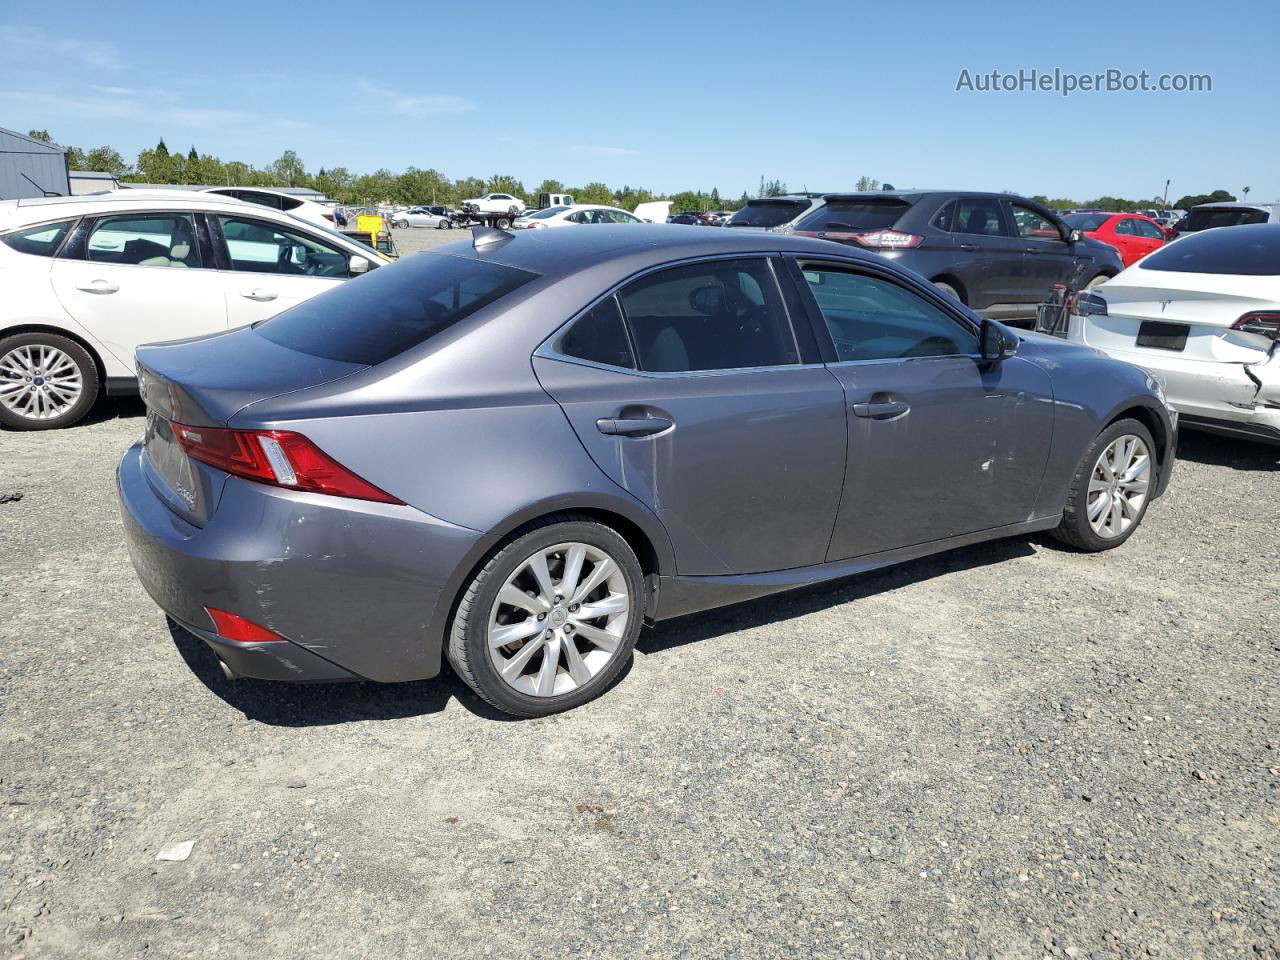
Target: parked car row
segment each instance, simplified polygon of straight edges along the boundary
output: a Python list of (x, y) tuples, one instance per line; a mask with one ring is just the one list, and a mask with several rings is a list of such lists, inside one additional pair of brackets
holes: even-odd
[[(1005, 536), (1047, 531), (1082, 552), (1122, 545), (1170, 483), (1177, 423), (1152, 376), (1089, 348), (1049, 337), (1013, 334), (872, 249), (771, 232), (605, 223), (588, 230), (474, 230), (468, 239), (382, 267), (248, 328), (138, 349), (138, 372), (148, 413), (144, 438), (124, 455), (117, 478), (126, 538), (139, 578), (160, 607), (214, 651), (228, 675), (295, 681), (408, 681), (437, 676), (445, 662), (487, 702), (513, 715), (540, 716), (575, 707), (603, 693), (625, 669), (643, 624)], [(44, 244), (37, 260), (59, 241), (48, 231), (26, 241)]]

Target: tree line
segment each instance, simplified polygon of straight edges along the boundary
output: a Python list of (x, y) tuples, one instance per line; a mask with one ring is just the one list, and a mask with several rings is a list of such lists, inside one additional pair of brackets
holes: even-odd
[[(384, 169), (358, 175), (343, 167), (322, 168), (310, 174), (296, 152), (288, 149), (272, 163), (260, 168), (240, 161), (225, 161), (196, 149), (170, 151), (162, 138), (154, 148), (141, 150), (132, 165), (116, 150), (108, 146), (86, 149), (67, 147), (71, 170), (108, 172), (123, 182), (220, 186), (307, 187), (323, 192), (330, 199), (347, 206), (387, 203), (402, 205), (441, 204), (455, 207), (465, 200), (493, 192), (509, 193), (534, 206), (540, 193), (569, 193), (580, 203), (607, 204), (629, 209), (650, 200), (671, 200), (673, 212), (739, 209), (752, 197), (745, 190), (738, 199), (722, 196), (716, 187), (709, 191), (689, 190), (666, 194), (626, 185), (616, 190), (597, 180), (581, 186), (569, 186), (555, 179), (546, 179), (529, 191), (519, 179), (508, 175), (451, 179), (434, 169), (411, 167), (399, 173)], [(1121, 212), (1166, 207), (1161, 198), (1135, 200), (1106, 196), (1081, 202), (1038, 195), (1031, 198), (1053, 209), (1095, 208)], [(1184, 196), (1170, 206), (1187, 210), (1199, 203), (1236, 200), (1235, 196), (1222, 189), (1208, 194)], [(761, 177), (755, 197), (772, 197), (789, 193), (785, 181)], [(861, 175), (853, 187), (859, 191), (880, 189), (881, 181)], [(50, 143), (54, 142), (47, 130), (32, 130), (28, 136)], [(1247, 198), (1248, 186), (1241, 191)]]

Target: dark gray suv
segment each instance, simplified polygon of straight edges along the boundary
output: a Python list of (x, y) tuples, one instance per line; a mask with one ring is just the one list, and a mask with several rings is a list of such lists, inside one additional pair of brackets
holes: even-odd
[(794, 232), (870, 250), (918, 273), (983, 316), (1022, 324), (1035, 318), (1037, 304), (1048, 300), (1055, 284), (1073, 290), (1094, 288), (1124, 269), (1116, 249), (1071, 229), (1052, 211), (1022, 197), (1007, 194), (943, 191), (895, 191), (824, 195), (825, 202), (796, 223)]
[(124, 524), (138, 577), (160, 606), (214, 649), (230, 674), (284, 680), (413, 680), (437, 675), (444, 659), (484, 698), (508, 712), (532, 717), (570, 708), (600, 694), (625, 667), (642, 625), (992, 538), (1048, 530), (1083, 551), (1123, 544), (1169, 481), (1176, 427), (1156, 383), (1140, 369), (1052, 337), (1018, 337), (884, 259), (824, 242), (763, 232), (601, 225), (588, 230), (476, 231), (471, 240), (398, 261), (249, 328), (138, 350), (138, 368), (148, 416), (145, 438), (125, 454), (117, 475)]

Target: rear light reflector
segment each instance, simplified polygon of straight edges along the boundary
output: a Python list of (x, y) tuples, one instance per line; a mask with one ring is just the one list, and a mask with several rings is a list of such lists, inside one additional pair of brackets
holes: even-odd
[(1242, 315), (1232, 326), (1232, 329), (1264, 336), (1274, 340), (1280, 340), (1280, 312), (1270, 311), (1257, 311)]
[(171, 423), (173, 435), (188, 456), (236, 476), (285, 488), (399, 505), (403, 502), (362, 479), (332, 459), (302, 434), (290, 431), (257, 431), (193, 426)]
[(328, 213), (323, 213), (322, 216), (324, 219), (331, 223), (335, 222), (335, 215)]
[(289, 641), (279, 635), (240, 616), (214, 608), (205, 608), (215, 627), (215, 631), (219, 637), (235, 643), (244, 644), (281, 643)]

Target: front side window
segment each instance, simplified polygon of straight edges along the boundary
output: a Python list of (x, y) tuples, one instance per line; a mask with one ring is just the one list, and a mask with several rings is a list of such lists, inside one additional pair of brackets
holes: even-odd
[(1034, 210), (1019, 204), (1011, 204), (1014, 220), (1020, 237), (1030, 239), (1054, 240), (1061, 241), (1062, 237), (1056, 225), (1051, 221)]
[(194, 268), (202, 266), (193, 217), (188, 214), (133, 214), (122, 216), (99, 218), (93, 227), (87, 242), (87, 259), (94, 262), (130, 265)]
[(615, 298), (610, 296), (574, 323), (561, 337), (555, 346), (558, 351), (566, 356), (611, 366), (634, 369), (634, 362), (623, 319)]
[(966, 198), (958, 201), (953, 232), (976, 235), (999, 236), (1007, 236), (999, 203), (995, 200), (982, 198)]
[(1133, 220), (1133, 226), (1136, 234), (1147, 239), (1164, 239), (1164, 235), (1154, 223), (1144, 220)]
[(58, 250), (63, 240), (74, 224), (74, 220), (45, 224), (15, 231), (0, 238), (5, 244), (18, 252), (40, 256), (52, 257)]
[(1115, 233), (1124, 236), (1132, 236), (1136, 235), (1134, 227), (1135, 221), (1131, 218), (1122, 218), (1115, 224)]
[(234, 216), (218, 215), (232, 267), (236, 271), (335, 278), (344, 278), (350, 275), (349, 254), (300, 231), (284, 228), (269, 222)]
[(385, 361), (421, 343), (503, 297), (535, 277), (533, 273), (474, 259), (424, 253), (330, 290), (325, 296), (311, 298), (254, 327), (266, 339), (296, 351), (346, 362), (373, 365)]
[(797, 345), (774, 278), (765, 259), (711, 261), (672, 268), (639, 279), (623, 290), (619, 298), (633, 335), (641, 370), (673, 372), (750, 368), (795, 364), (799, 362)]
[(967, 355), (977, 352), (977, 339), (968, 328), (922, 297), (889, 281), (870, 276), (817, 266), (806, 266), (804, 275), (834, 342), (838, 361), (886, 360), (919, 357)]

